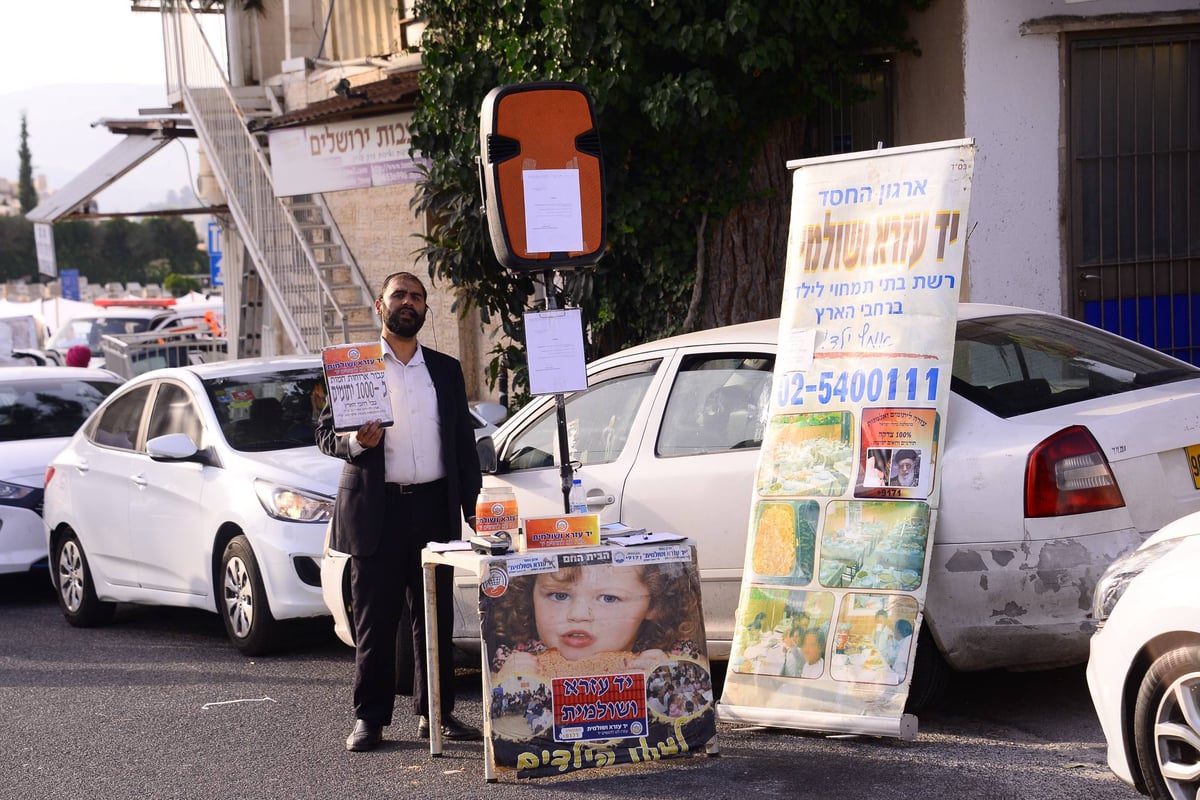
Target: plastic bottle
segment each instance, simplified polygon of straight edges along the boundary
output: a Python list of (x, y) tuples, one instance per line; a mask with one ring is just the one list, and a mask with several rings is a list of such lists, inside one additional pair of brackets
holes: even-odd
[(588, 510), (585, 493), (582, 484), (581, 479), (574, 479), (570, 494), (570, 512), (574, 514), (587, 514)]
[(516, 499), (511, 489), (506, 487), (484, 486), (478, 498), (476, 508), (476, 531), (480, 534), (495, 533), (503, 530), (514, 537), (518, 527), (518, 509)]

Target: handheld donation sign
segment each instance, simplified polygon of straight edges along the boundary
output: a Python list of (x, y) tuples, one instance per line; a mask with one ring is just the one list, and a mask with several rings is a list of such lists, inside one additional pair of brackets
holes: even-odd
[(385, 427), (394, 423), (386, 382), (382, 344), (377, 342), (333, 346), (322, 349), (322, 359), (328, 390), (328, 397), (333, 413), (336, 432), (356, 431), (363, 423), (379, 419)]
[(699, 577), (694, 545), (686, 543), (629, 548), (598, 547), (566, 549), (484, 558), (480, 584), (480, 613), (485, 651), (484, 706), (494, 765), (499, 770), (516, 770), (519, 777), (555, 774), (586, 768), (653, 761), (705, 752), (717, 733), (711, 672), (706, 650)]
[(785, 727), (912, 738), (918, 720), (903, 712), (912, 676), (937, 512), (940, 437), (945, 425), (974, 156), (970, 139), (794, 161), (793, 197), (775, 380), (755, 483), (744, 572), (729, 667), (720, 709), (723, 720)]

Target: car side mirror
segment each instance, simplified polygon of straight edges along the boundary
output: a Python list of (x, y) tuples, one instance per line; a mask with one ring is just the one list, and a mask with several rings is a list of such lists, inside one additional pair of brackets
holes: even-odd
[(146, 444), (147, 452), (154, 461), (174, 461), (197, 460), (200, 451), (187, 434), (181, 433), (174, 433), (161, 436), (148, 440)]
[(476, 442), (476, 447), (479, 459), (481, 471), (487, 474), (493, 474), (497, 472), (498, 468), (498, 458), (494, 442), (491, 436), (486, 436), (479, 438)]
[(508, 415), (508, 408), (498, 403), (482, 402), (475, 405), (476, 412), (485, 420), (492, 425), (499, 426), (504, 422)]

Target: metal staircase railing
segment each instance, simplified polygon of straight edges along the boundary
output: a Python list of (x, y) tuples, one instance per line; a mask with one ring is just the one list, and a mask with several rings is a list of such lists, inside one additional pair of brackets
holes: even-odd
[(340, 342), (350, 341), (351, 311), (362, 317), (362, 306), (369, 306), (370, 290), (322, 199), (318, 204), (327, 233), (318, 236), (337, 244), (341, 253), (337, 264), (345, 269), (336, 274), (316, 256), (290, 201), (275, 197), (266, 151), (247, 124), (246, 117), (190, 6), (183, 0), (162, 3), (164, 42), (168, 59), (169, 92), (179, 94), (204, 147), (239, 234), (292, 348), (299, 353), (318, 351), (321, 347), (334, 343), (330, 328), (337, 330)]

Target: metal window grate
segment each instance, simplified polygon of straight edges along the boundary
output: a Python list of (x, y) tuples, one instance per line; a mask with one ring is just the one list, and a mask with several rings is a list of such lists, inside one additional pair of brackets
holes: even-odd
[(1069, 276), (1075, 317), (1200, 365), (1200, 138), (1200, 28), (1180, 28), (1165, 32), (1105, 37), (1080, 37), (1068, 40), (1069, 101), (1068, 120), (1070, 187), (1070, 253)]

